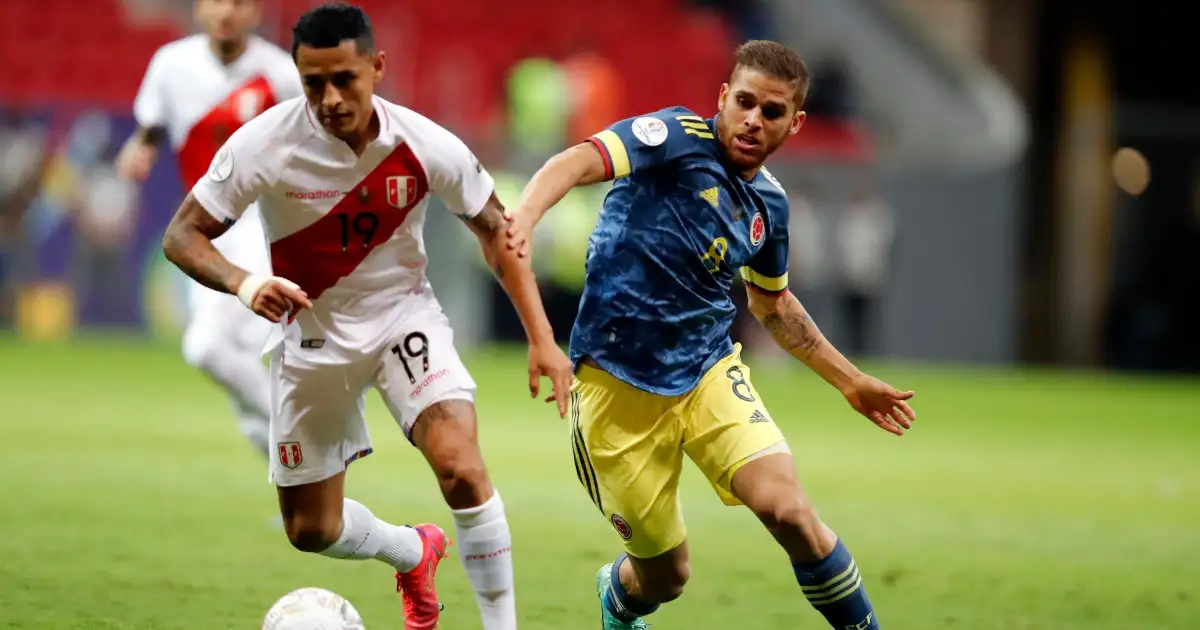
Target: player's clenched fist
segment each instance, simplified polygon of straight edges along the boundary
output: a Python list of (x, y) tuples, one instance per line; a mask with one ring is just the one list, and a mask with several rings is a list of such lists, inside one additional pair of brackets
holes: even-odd
[(286, 313), (289, 317), (288, 324), (294, 319), (297, 312), (303, 308), (312, 308), (312, 304), (307, 295), (299, 286), (287, 279), (275, 276), (261, 276), (252, 274), (245, 279), (239, 287), (237, 295), (242, 303), (260, 316), (274, 323), (278, 323)]

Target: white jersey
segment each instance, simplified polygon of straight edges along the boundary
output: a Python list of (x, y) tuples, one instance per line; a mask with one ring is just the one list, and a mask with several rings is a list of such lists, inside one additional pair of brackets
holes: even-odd
[(207, 35), (197, 34), (163, 45), (152, 58), (134, 103), (134, 117), (142, 128), (162, 127), (166, 129), (169, 142), (178, 157), (181, 178), (185, 188), (190, 188), (202, 177), (219, 148), (243, 124), (274, 105), (302, 94), (302, 84), (291, 57), (283, 50), (256, 36), (250, 38), (246, 49), (236, 61), (227, 66), (212, 53)]
[(299, 312), (294, 324), (279, 333), (288, 352), (322, 347), (325, 360), (341, 361), (377, 351), (376, 344), (406, 315), (436, 303), (425, 272), (427, 263), (422, 231), (430, 193), (438, 195), (452, 213), (463, 219), (473, 218), (493, 193), (494, 181), (463, 142), (452, 133), (416, 112), (375, 97), (374, 108), (380, 122), (380, 132), (360, 157), (321, 126), (303, 97), (281, 103), (243, 126), (223, 146), (208, 171), (192, 190), (195, 199), (217, 219), (233, 223), (256, 200), (270, 246), (273, 273), (297, 283), (308, 295), (315, 308)]

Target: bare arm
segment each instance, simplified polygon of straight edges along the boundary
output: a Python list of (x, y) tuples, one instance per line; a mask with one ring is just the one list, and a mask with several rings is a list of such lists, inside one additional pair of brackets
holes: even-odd
[(493, 193), (479, 213), (465, 222), (478, 239), (485, 259), (511, 300), (519, 315), (531, 345), (554, 342), (553, 332), (546, 316), (530, 260), (519, 256), (506, 246), (504, 206)]
[(842, 392), (846, 392), (862, 374), (858, 369), (827, 340), (797, 298), (788, 291), (777, 294), (768, 294), (747, 285), (748, 307), (758, 320), (770, 333), (778, 345), (803, 362), (826, 381)]
[(606, 180), (606, 171), (604, 161), (598, 149), (590, 143), (586, 143), (573, 146), (554, 156), (537, 172), (525, 188), (517, 206), (524, 212), (531, 212), (534, 224), (552, 207), (560, 201), (573, 187), (598, 183)]
[(159, 147), (166, 135), (164, 127), (139, 127), (135, 133), (128, 139), (117, 157), (116, 164), (119, 174), (125, 178), (140, 181), (145, 179), (157, 158)]
[(236, 295), (239, 287), (249, 274), (244, 270), (232, 264), (214, 247), (212, 240), (224, 234), (230, 227), (215, 218), (189, 193), (167, 227), (163, 242), (163, 247), (166, 258), (199, 283), (214, 290)]

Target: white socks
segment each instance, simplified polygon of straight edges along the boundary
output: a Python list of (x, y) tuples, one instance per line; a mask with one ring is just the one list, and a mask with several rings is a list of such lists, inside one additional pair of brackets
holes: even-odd
[(424, 550), (423, 540), (415, 528), (395, 526), (376, 518), (370, 510), (363, 505), (351, 499), (344, 499), (343, 526), (341, 535), (335, 543), (320, 553), (331, 558), (360, 560), (377, 559), (391, 566), (401, 573), (411, 570), (420, 563)]
[[(484, 630), (517, 630), (511, 547), (511, 535), (500, 496), (497, 492), (483, 505), (469, 509), (453, 511), (460, 557), (475, 592)], [(321, 554), (332, 558), (361, 560), (371, 558), (383, 561), (402, 573), (410, 570), (420, 563), (424, 550), (423, 540), (415, 529), (392, 525), (376, 518), (368, 508), (350, 499), (344, 499), (343, 528), (338, 540)]]
[(510, 528), (506, 520), (504, 506), (497, 491), (488, 501), (478, 507), (453, 511), (459, 554), (475, 592), (483, 623), (483, 630), (517, 630)]

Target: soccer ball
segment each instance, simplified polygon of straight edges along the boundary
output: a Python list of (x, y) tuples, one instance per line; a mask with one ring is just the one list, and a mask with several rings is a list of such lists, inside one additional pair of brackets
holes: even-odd
[(307, 587), (290, 592), (278, 600), (267, 613), (262, 624), (262, 630), (365, 630), (362, 618), (350, 602), (338, 595), (325, 589), (314, 587)]

